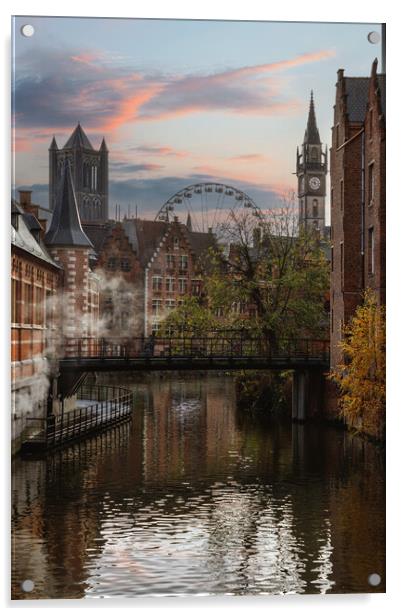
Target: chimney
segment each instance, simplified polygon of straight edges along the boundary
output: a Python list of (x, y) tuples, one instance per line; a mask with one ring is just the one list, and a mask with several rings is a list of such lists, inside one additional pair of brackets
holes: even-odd
[(174, 216), (174, 222), (177, 223), (179, 222), (178, 216)]
[(47, 220), (45, 219), (39, 219), (39, 224), (40, 224), (42, 228), (40, 234), (41, 239), (43, 240), (47, 230)]
[(31, 204), (31, 197), (32, 191), (28, 190), (19, 190), (19, 199), (20, 205), (23, 207), (32, 205)]

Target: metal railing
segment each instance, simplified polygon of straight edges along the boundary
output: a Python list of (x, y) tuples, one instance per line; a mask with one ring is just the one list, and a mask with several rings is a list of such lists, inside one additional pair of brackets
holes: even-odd
[(108, 426), (130, 418), (133, 406), (133, 392), (119, 387), (82, 385), (77, 392), (77, 407), (63, 413), (63, 400), (61, 413), (44, 418), (34, 418), (36, 430), (23, 444), (23, 448), (28, 449), (36, 446), (40, 448), (47, 449), (78, 439), (86, 435), (104, 428)]
[(292, 358), (311, 360), (329, 361), (329, 341), (305, 339), (281, 340), (274, 344), (264, 337), (250, 337), (241, 333), (235, 334), (231, 331), (230, 335), (157, 337), (124, 339), (120, 338), (78, 339), (69, 339), (65, 347), (64, 358), (87, 359), (118, 359), (175, 358), (213, 358), (220, 359), (237, 357), (242, 358), (287, 359)]

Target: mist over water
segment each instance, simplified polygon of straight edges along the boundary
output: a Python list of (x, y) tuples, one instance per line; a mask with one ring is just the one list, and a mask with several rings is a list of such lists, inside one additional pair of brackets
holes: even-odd
[[(383, 453), (376, 446), (333, 427), (254, 419), (236, 410), (233, 378), (212, 376), (180, 378), (174, 376), (148, 377), (141, 382), (128, 375), (102, 375), (102, 382), (114, 381), (135, 391), (136, 405), (133, 421), (48, 456), (45, 460), (14, 460), (12, 505), (13, 527), (12, 581), (14, 598), (62, 598), (129, 597), (145, 595), (384, 592), (384, 582), (372, 589), (367, 582), (369, 574), (378, 573), (385, 578), (385, 495)], [(24, 592), (20, 584), (29, 578), (36, 585), (31, 592)]]

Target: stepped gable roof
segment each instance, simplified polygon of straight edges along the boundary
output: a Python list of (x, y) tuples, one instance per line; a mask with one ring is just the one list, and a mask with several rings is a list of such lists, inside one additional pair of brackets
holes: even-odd
[(114, 223), (113, 222), (109, 222), (104, 224), (93, 224), (83, 225), (83, 229), (85, 233), (90, 240), (97, 254), (99, 254), (103, 248), (104, 244), (106, 240), (111, 234)]
[(344, 80), (345, 84), (346, 104), (346, 110), (350, 122), (354, 123), (355, 122), (360, 123), (364, 122), (367, 108), (370, 77), (345, 77)]
[(55, 263), (47, 251), (45, 246), (41, 240), (37, 241), (31, 232), (30, 224), (35, 224), (35, 228), (41, 228), (35, 216), (31, 214), (25, 214), (19, 204), (13, 200), (12, 203), (12, 212), (17, 213), (21, 215), (18, 222), (18, 228), (11, 226), (11, 245), (22, 250), (56, 268), (60, 269), (59, 265)]
[(313, 95), (313, 91), (311, 91), (310, 105), (309, 110), (308, 121), (304, 137), (304, 144), (315, 144), (320, 145), (321, 143), (316, 121), (314, 102)]
[(213, 233), (207, 232), (209, 233), (202, 232), (188, 231), (188, 238), (191, 246), (196, 256), (199, 257), (204, 253), (205, 253), (211, 248), (216, 247), (217, 243), (216, 237)]
[(70, 149), (79, 148), (79, 149), (83, 148), (92, 150), (94, 149), (83, 129), (79, 122), (77, 126), (65, 144), (63, 149)]
[(159, 221), (140, 219), (129, 219), (122, 223), (130, 242), (137, 253), (139, 259), (142, 266), (146, 267), (160, 243), (168, 228), (168, 223), (163, 221)]
[(61, 176), (57, 192), (55, 207), (49, 229), (45, 236), (45, 241), (46, 245), (75, 246), (92, 248), (94, 247), (82, 228), (78, 211), (70, 166), (66, 162), (63, 167)]

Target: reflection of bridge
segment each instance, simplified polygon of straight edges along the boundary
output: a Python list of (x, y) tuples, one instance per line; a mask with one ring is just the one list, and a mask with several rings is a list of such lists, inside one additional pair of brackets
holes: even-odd
[(297, 339), (278, 341), (274, 346), (264, 337), (249, 337), (244, 331), (232, 331), (228, 333), (210, 332), (203, 337), (187, 336), (163, 338), (156, 337), (123, 339), (87, 338), (66, 340), (63, 357), (60, 361), (62, 388), (66, 392), (75, 383), (79, 382), (79, 376), (88, 372), (109, 371), (140, 371), (243, 370), (293, 370), (292, 409), (292, 417), (296, 420), (304, 420), (308, 412), (321, 412), (323, 382), (323, 374), (329, 367), (329, 342), (325, 340)]
[(325, 340), (300, 339), (296, 340), (282, 340), (273, 345), (263, 338), (252, 338), (238, 332), (229, 335), (219, 336), (152, 338), (133, 338), (129, 340), (99, 338), (68, 339), (65, 344), (64, 355), (60, 362), (61, 370), (74, 371), (150, 370), (154, 371), (167, 370), (190, 370), (281, 369), (329, 368), (329, 342)]

